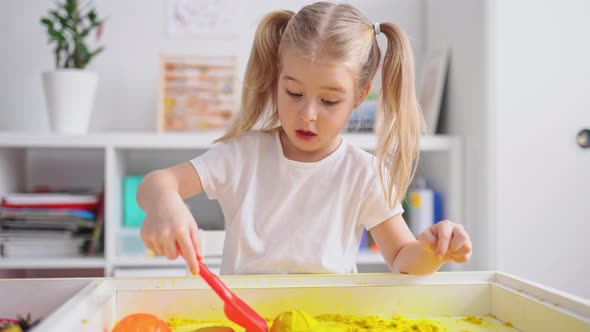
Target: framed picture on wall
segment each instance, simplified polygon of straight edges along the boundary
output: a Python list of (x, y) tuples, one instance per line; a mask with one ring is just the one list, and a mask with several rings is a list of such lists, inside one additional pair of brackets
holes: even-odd
[(438, 50), (427, 52), (421, 78), (422, 78), (418, 99), (420, 105), (423, 113), (426, 124), (426, 129), (428, 134), (436, 134), (442, 105), (442, 101), (446, 82), (449, 57), (449, 50)]
[(176, 55), (162, 54), (160, 64), (160, 70), (158, 120), (158, 131), (163, 132), (181, 132), (225, 128), (238, 108), (237, 91), (237, 57), (233, 56)]
[(165, 0), (165, 15), (164, 19), (166, 36), (173, 39), (180, 38), (187, 38), (208, 36), (235, 35), (239, 29), (239, 11), (240, 2), (236, 2), (229, 0)]

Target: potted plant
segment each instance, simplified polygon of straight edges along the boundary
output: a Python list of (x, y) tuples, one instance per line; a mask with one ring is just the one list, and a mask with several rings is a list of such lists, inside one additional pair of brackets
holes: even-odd
[(41, 24), (46, 28), (49, 39), (48, 43), (54, 45), (55, 70), (43, 72), (42, 78), (51, 128), (56, 132), (70, 134), (83, 134), (87, 132), (93, 106), (98, 77), (97, 73), (85, 69), (88, 64), (100, 53), (105, 49), (101, 47), (91, 50), (86, 42), (94, 30), (97, 43), (102, 35), (104, 21), (98, 18), (95, 10), (90, 2), (81, 3), (77, 0), (66, 0), (56, 4), (57, 8), (49, 11), (48, 15), (40, 20)]

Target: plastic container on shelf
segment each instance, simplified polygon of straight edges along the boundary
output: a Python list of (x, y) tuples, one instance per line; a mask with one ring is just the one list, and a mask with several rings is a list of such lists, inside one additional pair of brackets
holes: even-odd
[(138, 187), (144, 176), (142, 175), (126, 175), (123, 180), (123, 227), (140, 227), (145, 217), (145, 212), (139, 207), (136, 199), (136, 195)]

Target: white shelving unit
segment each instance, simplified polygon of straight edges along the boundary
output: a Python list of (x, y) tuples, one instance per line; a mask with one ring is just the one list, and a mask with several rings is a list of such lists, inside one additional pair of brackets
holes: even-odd
[[(89, 187), (98, 191), (105, 186), (105, 256), (55, 259), (28, 259), (0, 258), (0, 277), (2, 270), (64, 269), (104, 269), (105, 276), (112, 276), (117, 269), (128, 269), (183, 268), (185, 263), (180, 259), (172, 261), (163, 258), (151, 258), (143, 255), (141, 241), (136, 230), (122, 228), (122, 182), (126, 175), (145, 174), (153, 170), (186, 161), (207, 150), (215, 139), (221, 136), (220, 130), (200, 133), (178, 134), (137, 133), (101, 133), (78, 136), (16, 132), (0, 132), (0, 193), (28, 190), (37, 185), (47, 185), (59, 187)], [(446, 215), (455, 222), (462, 222), (463, 215), (462, 144), (459, 138), (451, 136), (423, 136), (421, 147), (421, 159), (418, 172), (426, 177), (435, 189), (444, 193)], [(223, 228), (223, 216), (217, 203), (200, 196), (186, 202), (191, 210), (198, 210), (196, 216), (201, 227), (213, 229)], [(386, 267), (380, 253), (360, 252), (357, 261), (360, 271), (382, 271)], [(344, 139), (368, 151), (372, 151), (376, 145), (377, 140), (374, 134), (344, 134)], [(205, 263), (214, 266), (220, 265), (220, 257), (205, 257)]]
[(0, 269), (95, 269), (104, 268), (106, 263), (105, 259), (101, 257), (80, 257), (78, 258), (4, 258), (0, 258)]

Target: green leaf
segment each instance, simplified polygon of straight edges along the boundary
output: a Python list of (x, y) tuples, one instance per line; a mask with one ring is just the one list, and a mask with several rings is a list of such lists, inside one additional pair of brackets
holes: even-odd
[(96, 22), (97, 15), (96, 14), (94, 9), (90, 11), (87, 16), (92, 23), (95, 24)]
[(62, 50), (66, 52), (67, 52), (68, 48), (69, 48), (69, 44), (67, 40), (65, 39), (63, 39), (58, 42), (58, 47)]
[(50, 11), (49, 13), (58, 20), (61, 21), (61, 20), (65, 20), (66, 18), (57, 11), (53, 10), (54, 11)]
[(76, 0), (67, 0), (65, 4), (64, 3), (64, 8), (68, 14), (68, 16), (72, 17), (75, 13), (77, 6)]
[(66, 29), (73, 31), (75, 31), (75, 29), (70, 23), (67, 19), (60, 19), (60, 23), (63, 28)]
[(87, 63), (88, 65), (95, 56), (103, 51), (104, 51), (104, 47), (99, 47), (99, 48), (89, 54), (87, 61)]
[(77, 0), (66, 0), (66, 3), (61, 6), (65, 11), (66, 13), (67, 18), (74, 22), (74, 27), (76, 24), (76, 22), (79, 22), (79, 14)]
[(75, 31), (75, 30), (72, 24), (74, 23), (69, 18), (65, 17), (58, 12), (56, 11), (51, 11), (50, 14), (55, 17), (57, 21), (59, 21), (62, 26), (63, 27), (73, 31)]
[(90, 57), (93, 57), (104, 51), (105, 48), (104, 47), (100, 47), (98, 48), (94, 51), (90, 53)]
[(48, 28), (53, 26), (53, 21), (52, 21), (49, 19), (44, 17), (40, 20), (41, 24), (42, 24), (48, 27)]
[(48, 31), (50, 38), (58, 42), (65, 40), (65, 39), (64, 35), (60, 32), (52, 28)]
[(92, 26), (86, 28), (80, 33), (80, 37), (82, 38), (86, 38), (93, 28)]

